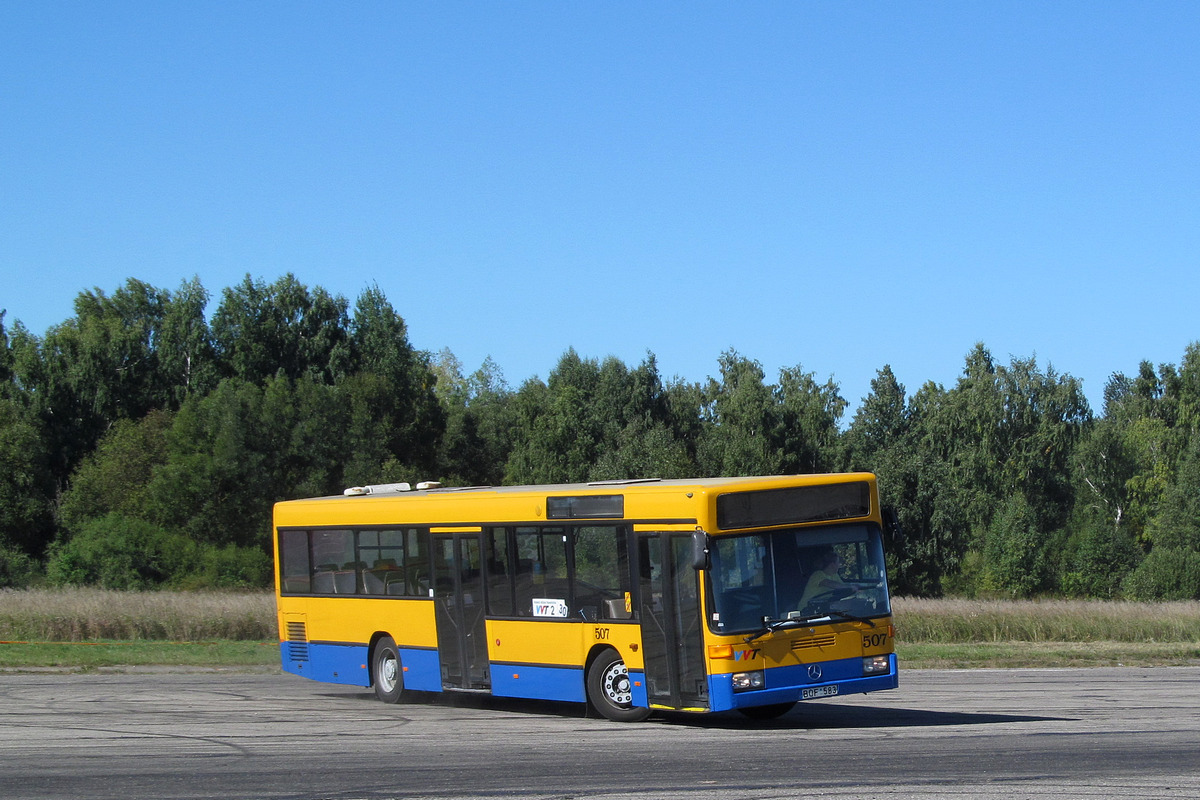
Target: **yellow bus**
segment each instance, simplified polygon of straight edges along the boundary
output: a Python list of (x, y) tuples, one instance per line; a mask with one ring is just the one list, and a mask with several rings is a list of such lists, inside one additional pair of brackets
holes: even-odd
[(753, 718), (777, 717), (801, 701), (897, 687), (897, 665), (882, 542), (885, 519), (872, 473), (602, 482), (541, 486), (444, 488), (435, 483), (353, 487), (340, 496), (281, 502), (274, 507), (277, 600), (283, 669), (317, 681), (371, 687), (382, 701), (395, 702), (406, 692), (486, 692), (496, 696), (586, 703), (608, 719), (634, 722), (658, 709), (697, 712), (739, 711)]

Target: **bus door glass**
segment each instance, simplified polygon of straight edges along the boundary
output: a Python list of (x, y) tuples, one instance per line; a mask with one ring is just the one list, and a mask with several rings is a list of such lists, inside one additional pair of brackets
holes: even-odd
[(678, 708), (706, 707), (708, 703), (707, 682), (704, 664), (698, 574), (691, 566), (692, 538), (690, 534), (665, 534), (652, 533), (639, 535), (640, 616), (648, 699), (650, 703)]
[(484, 612), (484, 598), (480, 534), (433, 534), (434, 592), (439, 653), (443, 688), (482, 689), (490, 688)]

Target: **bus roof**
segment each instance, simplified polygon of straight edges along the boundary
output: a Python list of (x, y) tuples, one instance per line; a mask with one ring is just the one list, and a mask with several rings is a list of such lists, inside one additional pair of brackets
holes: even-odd
[[(395, 484), (353, 488), (343, 495), (283, 501), (275, 504), (275, 525), (280, 526), (397, 524), (402, 513), (404, 524), (480, 524), (490, 522), (529, 522), (580, 519), (660, 519), (685, 524), (712, 517), (719, 495), (737, 492), (767, 492), (795, 487), (821, 487), (856, 482), (874, 484), (873, 473), (853, 473), (726, 477), (683, 479), (643, 479), (538, 485), (449, 487), (419, 483), (417, 489)], [(864, 509), (848, 516), (867, 516), (870, 512)], [(606, 505), (605, 497), (622, 498)], [(552, 498), (564, 498), (563, 502), (553, 503)]]
[(768, 489), (783, 486), (874, 480), (874, 474), (865, 472), (840, 473), (673, 479), (647, 478), (552, 484), (447, 487), (435, 482), (418, 483), (414, 489), (407, 483), (382, 484), (348, 488), (343, 494), (283, 501), (277, 504), (324, 502), (363, 496), (390, 499), (472, 494), (518, 494), (601, 493), (606, 490), (627, 491), (636, 487), (636, 491), (693, 489), (702, 491), (715, 489), (738, 490)]

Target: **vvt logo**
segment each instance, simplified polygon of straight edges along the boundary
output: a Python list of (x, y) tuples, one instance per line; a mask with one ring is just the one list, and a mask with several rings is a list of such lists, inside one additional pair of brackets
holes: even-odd
[(749, 649), (747, 650), (738, 650), (734, 651), (734, 657), (735, 661), (747, 661), (756, 659), (759, 653), (759, 649)]

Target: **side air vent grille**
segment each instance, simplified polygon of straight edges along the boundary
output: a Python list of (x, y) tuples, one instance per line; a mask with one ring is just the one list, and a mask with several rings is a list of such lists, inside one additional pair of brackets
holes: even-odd
[(287, 622), (288, 648), (290, 661), (308, 662), (309, 658), (308, 645), (305, 622)]

